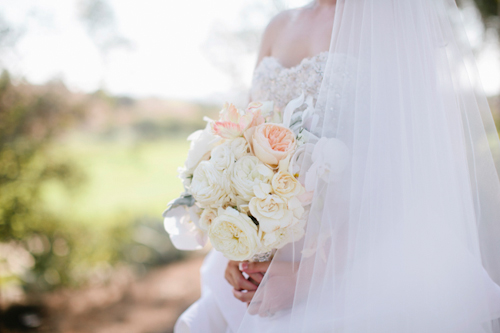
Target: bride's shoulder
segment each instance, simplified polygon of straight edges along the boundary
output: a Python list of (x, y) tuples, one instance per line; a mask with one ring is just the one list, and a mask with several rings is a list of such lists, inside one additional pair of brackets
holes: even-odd
[(266, 28), (264, 32), (264, 38), (266, 38), (266, 36), (271, 37), (278, 35), (286, 26), (292, 20), (294, 8), (290, 10), (282, 11), (271, 19)]
[(264, 31), (262, 38), (261, 45), (261, 49), (259, 59), (264, 56), (268, 56), (271, 54), (271, 50), (274, 43), (278, 38), (281, 33), (286, 29), (288, 25), (292, 23), (301, 12), (301, 8), (296, 8), (283, 11), (274, 16), (270, 21)]
[(301, 7), (299, 8), (295, 8), (282, 11), (273, 17), (270, 21), (266, 28), (265, 33), (273, 34), (274, 33), (278, 33), (284, 29), (285, 29), (287, 25), (291, 23), (299, 17), (305, 7)]

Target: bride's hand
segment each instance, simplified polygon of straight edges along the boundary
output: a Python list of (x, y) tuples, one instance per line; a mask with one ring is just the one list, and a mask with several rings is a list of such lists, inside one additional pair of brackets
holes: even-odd
[[(255, 292), (247, 292), (245, 296), (245, 300), (249, 299), (253, 301), (249, 305), (248, 312), (253, 315), (257, 314), (260, 316), (269, 316), (281, 310), (290, 308), (293, 304), (294, 300), (298, 266), (297, 264), (293, 265), (289, 262), (277, 261), (273, 263), (273, 269), (267, 278), (265, 289), (260, 292), (254, 297)], [(243, 269), (244, 272), (251, 273), (258, 271), (263, 267), (267, 270), (269, 263), (250, 263), (248, 269)]]
[(263, 274), (259, 272), (248, 274), (250, 278), (246, 279), (239, 267), (247, 267), (248, 263), (249, 262), (229, 261), (225, 273), (225, 277), (228, 282), (233, 286), (235, 291), (240, 291), (245, 290), (249, 292), (254, 292), (262, 280)]
[[(271, 262), (234, 262), (238, 264), (237, 268), (239, 273), (246, 281), (250, 282), (251, 281), (254, 285), (258, 286), (262, 280), (265, 273), (268, 269)], [(241, 301), (246, 303), (250, 303), (254, 295), (257, 288), (253, 289), (241, 288), (237, 288), (235, 287), (233, 291), (234, 296)], [(241, 271), (245, 273), (249, 276), (248, 280), (243, 277)], [(226, 271), (226, 277), (227, 275), (227, 269)]]

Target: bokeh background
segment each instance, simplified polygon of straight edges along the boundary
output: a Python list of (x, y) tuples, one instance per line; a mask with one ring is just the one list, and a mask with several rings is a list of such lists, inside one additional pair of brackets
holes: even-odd
[[(177, 316), (199, 296), (199, 266), (207, 250), (191, 253), (174, 250), (163, 228), (161, 214), (167, 203), (182, 191), (182, 184), (176, 177), (177, 168), (183, 164), (188, 149), (187, 134), (204, 126), (203, 116), (215, 117), (224, 100), (245, 106), (262, 31), (271, 17), (283, 9), (306, 4), (308, 0), (200, 0), (178, 1), (144, 0), (0, 0), (0, 331), (79, 332), (170, 332)], [(500, 0), (464, 0), (459, 2), (470, 42), (475, 52), (483, 85), (498, 125), (500, 118)]]

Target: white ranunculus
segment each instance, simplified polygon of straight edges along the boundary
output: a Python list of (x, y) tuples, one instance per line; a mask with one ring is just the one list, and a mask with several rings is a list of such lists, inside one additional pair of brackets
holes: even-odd
[(244, 156), (236, 162), (233, 168), (231, 178), (233, 191), (246, 201), (250, 201), (254, 196), (254, 186), (263, 183), (270, 184), (274, 175), (274, 171), (260, 161), (256, 156)]
[(199, 205), (203, 208), (210, 208), (208, 207), (216, 208), (231, 204), (232, 198), (232, 194), (227, 192), (225, 187), (229, 181), (224, 177), (223, 173), (216, 169), (214, 165), (208, 161), (202, 161), (195, 170), (191, 186), (191, 193)]
[(211, 153), (210, 162), (214, 165), (216, 169), (222, 172), (226, 171), (231, 169), (235, 161), (235, 157), (233, 151), (232, 151), (230, 142), (226, 142), (214, 148)]
[(260, 246), (260, 241), (258, 235), (258, 229), (254, 222), (245, 214), (241, 213), (230, 207), (224, 210), (220, 210), (218, 215), (209, 227), (209, 236), (211, 243), (216, 250), (224, 254), (228, 259), (232, 260), (241, 261), (250, 259), (256, 253)]
[(205, 231), (209, 231), (208, 230), (210, 226), (217, 216), (217, 210), (212, 208), (207, 208), (206, 210), (205, 208), (201, 214), (199, 221), (199, 228)]
[(244, 156), (250, 155), (250, 147), (248, 143), (245, 138), (241, 137), (239, 137), (235, 139), (228, 142), (230, 146), (231, 150), (234, 155), (235, 159), (238, 160)]
[(249, 209), (253, 217), (257, 219), (259, 223), (259, 227), (263, 232), (270, 233), (275, 231), (281, 228), (285, 228), (291, 225), (294, 221), (294, 213), (288, 209), (286, 200), (274, 194), (265, 193), (271, 191), (271, 185), (266, 185), (269, 187), (269, 191), (260, 189), (266, 184), (262, 184), (261, 186), (255, 186), (254, 189), (256, 197), (252, 198), (249, 204)]
[(209, 124), (208, 123), (205, 129), (196, 131), (188, 136), (187, 140), (191, 142), (187, 158), (183, 167), (179, 169), (179, 178), (182, 180), (185, 187), (190, 187), (192, 175), (195, 169), (201, 161), (208, 160), (210, 157), (212, 149), (220, 143), (222, 139), (218, 136), (214, 135)]

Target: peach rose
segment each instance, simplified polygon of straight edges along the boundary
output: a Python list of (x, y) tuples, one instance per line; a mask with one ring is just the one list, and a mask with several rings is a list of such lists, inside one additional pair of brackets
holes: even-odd
[(257, 126), (251, 135), (251, 142), (249, 139), (253, 153), (264, 163), (273, 168), (278, 167), (280, 161), (288, 157), (292, 153), (293, 153), (296, 147), (296, 142), (294, 133), (288, 128), (282, 125), (270, 123), (267, 123)]

